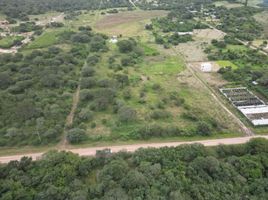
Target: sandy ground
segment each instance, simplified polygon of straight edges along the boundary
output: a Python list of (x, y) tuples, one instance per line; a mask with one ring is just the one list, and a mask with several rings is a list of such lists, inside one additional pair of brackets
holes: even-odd
[(217, 73), (217, 72), (220, 68), (220, 66), (215, 62), (210, 62), (212, 61), (208, 62), (212, 64), (212, 68), (211, 72), (205, 72), (201, 71), (201, 64), (204, 62), (195, 62), (191, 63), (191, 64), (193, 68), (201, 77), (204, 80), (211, 86), (214, 88), (219, 88), (223, 86), (228, 83), (227, 81), (222, 78), (220, 74)]
[[(173, 147), (181, 145), (199, 143), (204, 145), (205, 146), (216, 146), (222, 144), (227, 145), (238, 144), (242, 144), (248, 142), (250, 139), (255, 138), (263, 138), (268, 139), (268, 136), (252, 136), (248, 137), (230, 138), (223, 139), (205, 140), (186, 142), (179, 142), (159, 143), (141, 144), (127, 145), (117, 146), (95, 147), (85, 148), (73, 149), (69, 149), (65, 150), (68, 151), (72, 152), (81, 156), (95, 156), (96, 152), (96, 151), (106, 149), (108, 148), (114, 153), (121, 151), (124, 151), (133, 152), (141, 148), (154, 148), (169, 147)], [(33, 161), (41, 158), (44, 153), (43, 151), (43, 153), (39, 153), (29, 154), (19, 155), (0, 157), (0, 163), (7, 163), (14, 160), (19, 160), (24, 156), (28, 157), (32, 157)]]

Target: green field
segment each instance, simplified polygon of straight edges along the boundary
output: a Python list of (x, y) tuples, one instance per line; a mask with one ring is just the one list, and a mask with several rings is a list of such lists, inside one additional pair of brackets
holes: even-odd
[(43, 33), (41, 36), (39, 36), (32, 42), (27, 46), (26, 45), (26, 49), (35, 49), (44, 48), (48, 47), (57, 43), (59, 38), (58, 37), (60, 33), (60, 31), (56, 30), (58, 31), (51, 31)]
[(175, 75), (180, 72), (184, 69), (184, 63), (181, 63), (183, 62), (177, 59), (179, 58), (176, 57), (168, 56), (164, 58), (163, 59), (163, 60), (159, 62), (154, 62), (144, 63), (143, 70), (144, 73), (149, 76), (154, 75)]
[(3, 39), (0, 39), (0, 48), (2, 48), (7, 49), (12, 47), (13, 45), (14, 47), (15, 41), (21, 41), (25, 38), (22, 36), (6, 36), (8, 37), (4, 37)]
[(229, 66), (233, 68), (231, 69), (235, 69), (233, 70), (238, 69), (238, 66), (231, 62), (232, 61), (224, 60), (219, 60), (221, 61), (217, 61), (217, 65), (218, 63), (220, 67), (225, 67)]

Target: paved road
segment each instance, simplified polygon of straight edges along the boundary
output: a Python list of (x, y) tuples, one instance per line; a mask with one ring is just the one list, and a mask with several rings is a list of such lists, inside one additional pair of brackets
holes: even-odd
[[(158, 143), (139, 144), (127, 145), (116, 146), (96, 147), (83, 148), (73, 149), (68, 149), (65, 151), (69, 151), (77, 154), (81, 156), (95, 156), (95, 154), (97, 150), (102, 150), (108, 148), (114, 153), (124, 150), (124, 151), (133, 152), (139, 149), (140, 148), (151, 148), (172, 147), (186, 144), (190, 144), (199, 143), (204, 145), (205, 146), (216, 146), (222, 144), (227, 145), (238, 144), (242, 144), (248, 142), (250, 139), (255, 138), (263, 138), (268, 139), (268, 135), (266, 136), (251, 136), (245, 137), (231, 138), (219, 139), (207, 140), (203, 140), (187, 142), (180, 142)], [(14, 160), (19, 160), (24, 156), (28, 157), (32, 157), (33, 161), (41, 157), (44, 152), (42, 153), (37, 153), (27, 154), (8, 156), (0, 157), (0, 163), (7, 163)]]

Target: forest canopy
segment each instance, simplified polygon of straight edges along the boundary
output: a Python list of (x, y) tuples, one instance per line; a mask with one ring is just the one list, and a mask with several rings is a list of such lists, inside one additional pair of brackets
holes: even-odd
[(98, 152), (97, 158), (83, 157), (74, 154), (65, 152), (50, 152), (43, 156), (41, 160), (33, 161), (29, 158), (22, 158), (21, 161), (13, 161), (6, 165), (0, 165), (0, 199), (20, 199), (65, 200), (63, 199), (80, 200), (90, 199), (113, 200), (141, 199), (196, 200), (214, 199), (221, 200), (239, 200), (243, 199), (247, 200), (268, 199), (268, 141), (263, 139), (255, 139), (244, 145), (225, 146), (221, 145), (210, 149), (199, 144), (181, 146), (169, 148), (166, 147), (158, 149), (141, 149), (133, 153), (122, 152), (111, 155), (108, 151)]
[(101, 0), (103, 1), (97, 0), (74, 0), (76, 1), (70, 0), (1, 0), (0, 3), (0, 11), (7, 15), (8, 16), (14, 18), (22, 18), (28, 15), (33, 14), (41, 14), (50, 11), (58, 11), (62, 12), (66, 11), (70, 11), (86, 9), (100, 9), (116, 7), (128, 7), (130, 3), (126, 0)]

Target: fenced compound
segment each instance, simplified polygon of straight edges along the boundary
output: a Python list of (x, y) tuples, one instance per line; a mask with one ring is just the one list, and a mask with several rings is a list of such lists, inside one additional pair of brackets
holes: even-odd
[(245, 87), (240, 87), (238, 88), (224, 88), (220, 89), (221, 93), (245, 116), (246, 116), (249, 121), (255, 126), (262, 125), (268, 125), (268, 105), (267, 105), (259, 98), (251, 92)]

